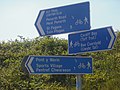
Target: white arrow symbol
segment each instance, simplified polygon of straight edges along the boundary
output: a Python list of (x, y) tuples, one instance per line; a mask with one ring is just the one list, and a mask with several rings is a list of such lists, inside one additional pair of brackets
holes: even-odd
[[(31, 64), (34, 58), (34, 57), (31, 57), (30, 59), (27, 60), (28, 63), (28, 65), (27, 65), (27, 63), (25, 64), (25, 66), (28, 70), (30, 74), (31, 72), (34, 73), (34, 71), (31, 65)], [(30, 68), (28, 69), (28, 68)], [(29, 70), (30, 69), (30, 71)], [(28, 67), (27, 67), (28, 66)]]
[(110, 44), (109, 42), (108, 48), (111, 48), (115, 37), (113, 33), (111, 28), (107, 28), (108, 31), (111, 37)]
[(40, 15), (36, 24), (37, 24), (38, 28), (43, 36), (44, 34), (45, 36), (45, 32), (44, 32), (42, 27), (41, 24), (40, 24), (45, 12), (46, 11), (42, 11), (40, 14)]

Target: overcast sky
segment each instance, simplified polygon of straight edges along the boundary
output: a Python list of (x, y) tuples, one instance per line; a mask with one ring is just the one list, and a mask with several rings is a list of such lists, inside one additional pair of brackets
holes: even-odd
[[(32, 39), (39, 36), (39, 35), (34, 25), (35, 21), (40, 10), (52, 8), (62, 6), (68, 5), (75, 4), (87, 1), (91, 2), (90, 3), (90, 11), (91, 27), (92, 29), (99, 28), (107, 26), (113, 26), (114, 30), (120, 30), (120, 0), (0, 0), (0, 41), (6, 40), (10, 40), (19, 39), (18, 35), (20, 35), (26, 38)], [(56, 36), (64, 38), (67, 38), (67, 34), (63, 34), (59, 35), (54, 35)]]

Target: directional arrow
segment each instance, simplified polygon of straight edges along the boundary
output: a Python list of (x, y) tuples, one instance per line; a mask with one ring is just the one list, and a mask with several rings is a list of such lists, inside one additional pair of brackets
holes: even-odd
[(82, 30), (86, 30), (90, 29), (90, 7), (89, 2), (86, 2), (82, 3), (71, 5), (55, 8), (43, 10), (40, 11), (38, 15), (37, 19), (35, 23), (35, 27), (36, 27), (40, 35), (40, 36), (44, 36), (48, 35), (46, 36), (52, 35), (65, 33), (74, 32)]
[(36, 27), (39, 31), (40, 30), (41, 35), (45, 35), (45, 33), (41, 25), (42, 18), (43, 18), (45, 11), (41, 11), (39, 15), (38, 21), (36, 23)]
[[(94, 52), (104, 50), (111, 50), (115, 41), (116, 37), (116, 36), (111, 26), (109, 27), (107, 27), (93, 30), (82, 32), (71, 34), (68, 36), (69, 44), (68, 46), (69, 50), (69, 54), (83, 53), (86, 52)], [(72, 41), (72, 46), (74, 47), (71, 47), (71, 43)]]
[(21, 66), (23, 72), (28, 74), (29, 73), (26, 67), (25, 68), (25, 64), (29, 56), (25, 56), (22, 61)]
[(92, 58), (90, 57), (77, 57), (73, 56), (75, 57), (69, 56), (29, 56), (26, 61), (25, 66), (27, 69), (30, 75), (31, 74), (91, 74), (92, 72)]
[(110, 44), (109, 42), (108, 48), (112, 48), (113, 43), (115, 38), (116, 38), (114, 33), (113, 32), (112, 28), (107, 28), (108, 31), (111, 37)]
[[(28, 70), (30, 74), (30, 71), (33, 73), (34, 73), (34, 71), (31, 65), (33, 61), (34, 57), (29, 57), (26, 62), (25, 64), (25, 66)], [(28, 68), (27, 67), (28, 67)]]

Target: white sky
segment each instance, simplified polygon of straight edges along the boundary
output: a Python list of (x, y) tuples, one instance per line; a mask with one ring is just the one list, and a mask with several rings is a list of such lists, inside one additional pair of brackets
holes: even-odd
[[(99, 28), (107, 26), (113, 26), (114, 30), (120, 30), (120, 0), (0, 0), (0, 41), (4, 41), (9, 40), (20, 39), (16, 36), (20, 35), (26, 38), (27, 38), (31, 39), (39, 36), (37, 30), (34, 25), (35, 21), (40, 10), (45, 9), (47, 9), (62, 6), (73, 4), (76, 4), (81, 2), (90, 1), (90, 5), (91, 25), (92, 29)], [(63, 34), (59, 35), (55, 35), (63, 38), (67, 38), (67, 34)]]

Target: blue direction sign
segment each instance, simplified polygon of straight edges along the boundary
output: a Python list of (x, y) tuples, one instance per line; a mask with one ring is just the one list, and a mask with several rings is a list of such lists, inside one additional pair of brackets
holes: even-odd
[(36, 27), (41, 37), (42, 36), (46, 36), (58, 34), (73, 32), (83, 30), (89, 30), (90, 28), (90, 13), (89, 2), (85, 2), (83, 3), (82, 3), (71, 5), (55, 8), (43, 10), (40, 11), (36, 21), (35, 24)]
[(79, 53), (90, 52), (94, 51), (95, 53), (95, 51), (106, 50), (111, 50), (115, 41), (116, 37), (116, 36), (111, 26), (109, 27), (102, 28), (94, 30), (93, 30), (82, 32), (71, 34), (68, 36), (69, 41), (68, 39), (69, 44), (68, 46), (69, 50), (69, 54), (74, 54)]
[(77, 57), (73, 56), (75, 57), (71, 56), (29, 56), (27, 59), (27, 60), (25, 64), (25, 66), (30, 74), (91, 74), (92, 72), (92, 58), (90, 57)]

